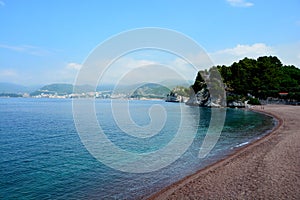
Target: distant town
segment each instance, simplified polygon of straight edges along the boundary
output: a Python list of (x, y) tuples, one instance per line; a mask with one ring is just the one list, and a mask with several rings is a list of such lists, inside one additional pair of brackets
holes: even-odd
[[(16, 88), (9, 90), (9, 86), (5, 85), (5, 91), (3, 88), (1, 92), (1, 83), (0, 86), (0, 97), (5, 98), (15, 97), (30, 98), (54, 98), (58, 99), (77, 98), (86, 98), (109, 99), (137, 99), (141, 100), (154, 99), (159, 99), (173, 101), (182, 101), (187, 99), (189, 90), (188, 87), (178, 86), (173, 87), (172, 92), (170, 88), (159, 84), (151, 83), (147, 83), (135, 89), (131, 89), (135, 86), (128, 86), (123, 88), (116, 91), (112, 88), (108, 88), (105, 90), (101, 90), (101, 88), (95, 88), (99, 91), (93, 91), (94, 88), (88, 85), (76, 87), (76, 90), (74, 90), (74, 86), (70, 84), (52, 84), (44, 86), (32, 92), (26, 92), (28, 91), (19, 92), (26, 89), (16, 89)], [(170, 93), (173, 96), (170, 99)]]

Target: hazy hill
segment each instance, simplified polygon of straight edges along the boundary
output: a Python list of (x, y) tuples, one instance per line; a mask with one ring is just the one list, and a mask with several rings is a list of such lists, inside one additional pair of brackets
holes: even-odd
[(154, 83), (149, 83), (145, 84), (136, 89), (131, 95), (132, 98), (164, 98), (170, 93), (170, 89), (162, 85)]
[[(36, 91), (31, 93), (31, 96), (34, 96), (42, 94), (42, 93), (47, 94), (53, 94), (64, 95), (73, 93), (73, 85), (71, 84), (56, 84), (58, 83), (54, 84), (46, 85), (37, 90)], [(79, 93), (85, 92), (89, 92), (93, 91), (93, 87), (88, 85), (84, 85), (76, 87), (76, 92)]]
[(11, 83), (1, 82), (0, 85), (0, 93), (29, 93), (34, 91), (40, 87), (38, 86), (25, 86), (17, 84)]
[[(171, 89), (175, 87), (175, 82), (169, 82), (169, 85), (165, 83), (161, 84), (153, 83), (146, 83), (141, 86), (139, 85), (126, 85), (118, 86), (114, 92), (115, 86), (111, 84), (105, 84), (97, 86), (96, 91), (110, 91), (116, 94), (121, 94), (129, 97), (138, 98), (165, 98), (169, 94)], [(82, 93), (93, 92), (95, 91), (93, 87), (89, 85), (85, 85), (77, 86), (73, 92), (74, 86), (71, 84), (58, 83), (46, 85), (38, 88), (32, 88), (10, 83), (0, 83), (0, 93), (5, 94), (17, 94), (30, 93), (31, 96), (37, 96), (43, 94), (62, 95), (66, 95), (74, 93)], [(174, 86), (169, 86), (170, 84), (174, 84)]]

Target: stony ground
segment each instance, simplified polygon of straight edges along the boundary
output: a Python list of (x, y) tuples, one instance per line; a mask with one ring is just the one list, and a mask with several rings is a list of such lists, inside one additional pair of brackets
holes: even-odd
[(259, 107), (253, 109), (269, 113), (280, 119), (280, 124), (278, 128), (269, 135), (258, 141), (240, 150), (232, 156), (174, 184), (151, 197), (151, 199), (300, 199), (300, 106), (288, 106), (268, 105), (263, 108)]

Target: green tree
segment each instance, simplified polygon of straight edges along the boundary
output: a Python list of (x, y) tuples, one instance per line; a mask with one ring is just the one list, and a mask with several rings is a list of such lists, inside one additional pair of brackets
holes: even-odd
[[(194, 84), (191, 88), (196, 92), (207, 86), (202, 76), (206, 76), (209, 73), (212, 78), (217, 78), (217, 73), (214, 72), (215, 69), (218, 69), (225, 84), (225, 89), (232, 94), (231, 95), (231, 99), (241, 98), (245, 99), (249, 93), (258, 98), (265, 99), (268, 97), (280, 97), (278, 93), (281, 92), (288, 92), (289, 94), (286, 98), (300, 100), (300, 69), (292, 65), (284, 66), (276, 56), (263, 56), (256, 59), (245, 58), (228, 66), (222, 65), (214, 66), (208, 71), (203, 71), (198, 73)], [(219, 86), (211, 84), (213, 89), (215, 89)]]

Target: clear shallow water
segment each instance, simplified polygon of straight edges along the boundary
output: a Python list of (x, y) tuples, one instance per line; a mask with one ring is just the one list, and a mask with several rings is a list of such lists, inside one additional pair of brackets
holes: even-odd
[[(170, 184), (231, 153), (236, 147), (261, 136), (267, 132), (274, 124), (273, 118), (256, 113), (235, 109), (226, 109), (227, 114), (224, 128), (217, 144), (207, 157), (203, 159), (198, 158), (199, 148), (202, 143), (210, 121), (210, 109), (184, 106), (184, 113), (192, 116), (200, 113), (201, 121), (190, 121), (191, 127), (186, 127), (186, 131), (197, 128), (198, 132), (192, 144), (182, 157), (167, 167), (151, 173), (135, 174), (123, 172), (107, 167), (90, 155), (81, 142), (74, 125), (72, 113), (72, 101), (67, 99), (34, 99), (12, 98), (10, 99), (0, 99), (0, 199), (97, 199), (101, 198), (110, 199), (135, 199), (149, 195)], [(173, 137), (179, 125), (177, 121), (180, 114), (179, 104), (169, 103), (158, 101), (130, 101), (130, 107), (132, 118), (138, 125), (142, 126), (149, 123), (148, 109), (154, 104), (159, 104), (166, 109), (168, 116), (163, 132), (147, 139), (139, 139), (123, 133), (116, 125), (110, 110), (110, 101), (97, 99), (95, 105), (99, 122), (110, 140), (125, 150), (135, 152), (151, 152), (159, 149), (168, 143)]]

